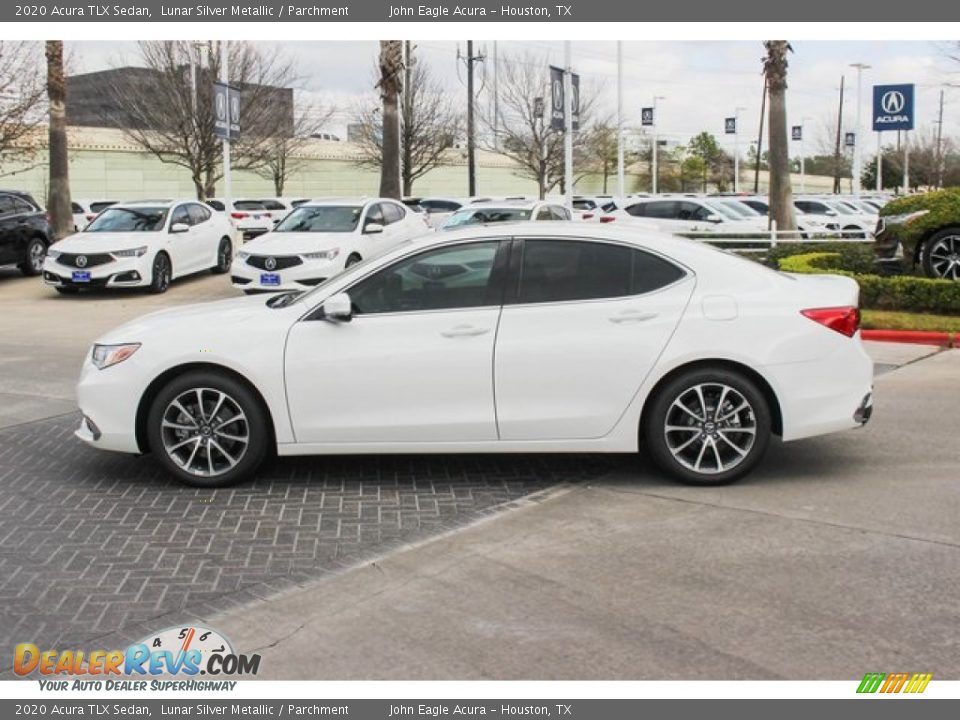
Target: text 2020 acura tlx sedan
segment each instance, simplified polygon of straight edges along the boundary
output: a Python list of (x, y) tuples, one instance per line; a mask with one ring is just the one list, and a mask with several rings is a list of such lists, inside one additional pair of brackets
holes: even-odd
[(152, 452), (179, 480), (199, 486), (221, 486), (251, 477), (272, 445), (280, 455), (356, 453), (557, 452), (648, 452), (662, 469), (687, 483), (716, 484), (738, 479), (758, 463), (772, 433), (791, 440), (847, 429), (866, 422), (871, 412), (872, 363), (859, 341), (858, 285), (843, 276), (790, 276), (700, 244), (643, 230), (561, 223), (477, 226), (429, 236), (349, 269), (308, 292), (236, 299), (158, 312), (117, 328), (98, 341), (83, 366), (78, 392), (83, 418), (77, 436), (95, 447), (131, 453)]

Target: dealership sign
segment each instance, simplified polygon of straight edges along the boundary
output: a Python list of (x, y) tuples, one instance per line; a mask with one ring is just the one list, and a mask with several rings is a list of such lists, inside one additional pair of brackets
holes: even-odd
[(914, 100), (914, 84), (899, 84), (897, 85), (879, 85), (873, 87), (873, 122), (872, 126), (874, 131), (897, 130), (913, 130), (915, 123)]
[(853, 132), (846, 132), (845, 135), (845, 147), (856, 147), (856, 134)]
[(791, 136), (793, 141), (798, 141), (802, 140), (802, 126), (798, 125), (796, 126), (792, 126)]
[(726, 117), (725, 120), (725, 134), (736, 134), (737, 130), (737, 117)]
[[(564, 71), (560, 68), (550, 66), (551, 92), (551, 127), (556, 130), (565, 130), (565, 124)], [(576, 131), (579, 127), (580, 98), (579, 94), (580, 82), (579, 75), (571, 73), (571, 86), (572, 90), (570, 103), (572, 119), (572, 129)]]
[(654, 126), (654, 107), (645, 107), (641, 109), (641, 122), (642, 126)]
[(237, 140), (240, 136), (240, 89), (221, 82), (213, 82), (214, 96), (214, 133), (218, 138), (228, 140)]

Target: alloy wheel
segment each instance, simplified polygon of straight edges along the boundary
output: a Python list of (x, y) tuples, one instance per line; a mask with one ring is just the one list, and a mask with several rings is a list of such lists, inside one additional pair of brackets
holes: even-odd
[(960, 236), (954, 235), (948, 235), (938, 239), (929, 249), (929, 266), (935, 276), (941, 278), (955, 281), (960, 279)]
[(232, 248), (230, 242), (222, 241), (220, 246), (219, 259), (219, 269), (225, 272), (229, 269), (232, 261)]
[(244, 456), (250, 444), (250, 422), (237, 400), (221, 390), (212, 388), (192, 388), (177, 395), (165, 408), (161, 417), (161, 438), (164, 450), (170, 459), (185, 472), (198, 477), (216, 477), (234, 468)]
[(30, 265), (31, 270), (35, 273), (41, 272), (46, 253), (46, 249), (43, 243), (39, 241), (35, 241), (30, 247), (28, 260)]
[(723, 473), (736, 467), (749, 455), (757, 437), (757, 421), (753, 407), (742, 393), (729, 385), (717, 382), (696, 384), (680, 392), (670, 405), (666, 415), (664, 433), (667, 448), (678, 463), (694, 472), (709, 475)]

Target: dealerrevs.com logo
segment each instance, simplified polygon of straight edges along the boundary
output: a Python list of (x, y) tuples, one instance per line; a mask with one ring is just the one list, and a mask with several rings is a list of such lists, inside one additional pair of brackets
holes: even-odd
[(933, 677), (931, 673), (914, 673), (900, 672), (898, 673), (866, 673), (858, 688), (857, 693), (873, 694), (871, 693), (892, 694), (900, 693), (909, 694), (922, 694)]
[[(35, 673), (44, 678), (59, 676), (73, 676), (74, 684), (63, 681), (41, 682), (52, 689), (146, 689), (146, 681), (135, 682), (112, 680), (116, 675), (128, 678), (164, 676), (194, 678), (198, 676), (228, 677), (257, 675), (261, 656), (237, 654), (228, 640), (217, 631), (198, 626), (168, 628), (129, 646), (124, 650), (42, 650), (34, 643), (17, 644), (14, 651), (14, 672), (19, 676), (28, 676)], [(149, 689), (217, 689), (212, 682), (196, 683), (162, 683), (154, 681)], [(219, 689), (231, 689), (235, 683), (220, 683), (229, 686)], [(89, 676), (89, 680), (81, 682), (79, 676)], [(101, 688), (100, 677), (109, 685)]]

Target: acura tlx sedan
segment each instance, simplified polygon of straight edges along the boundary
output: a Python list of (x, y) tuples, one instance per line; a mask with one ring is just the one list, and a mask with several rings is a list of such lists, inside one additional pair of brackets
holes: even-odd
[(772, 433), (787, 441), (853, 428), (870, 419), (872, 364), (859, 339), (858, 285), (843, 276), (790, 276), (695, 242), (643, 230), (576, 223), (527, 223), (479, 226), (429, 235), (348, 269), (309, 291), (247, 297), (157, 312), (117, 328), (95, 343), (84, 365), (77, 393), (83, 416), (77, 435), (94, 447), (130, 453), (152, 453), (176, 478), (193, 485), (214, 488), (250, 478), (271, 447), (281, 455), (381, 453), (552, 452), (646, 452), (666, 472), (689, 483), (721, 484), (744, 476), (760, 461)]

